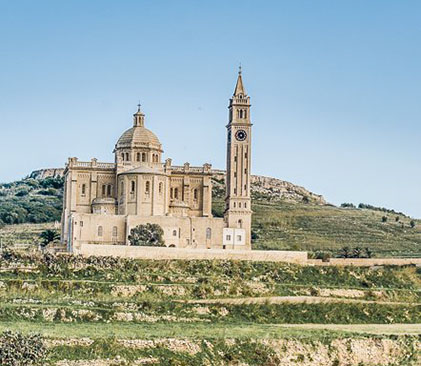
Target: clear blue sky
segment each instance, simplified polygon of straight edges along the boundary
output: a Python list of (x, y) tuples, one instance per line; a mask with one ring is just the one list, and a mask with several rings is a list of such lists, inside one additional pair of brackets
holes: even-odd
[(0, 181), (6, 182), (23, 177), (36, 168), (62, 167), (70, 155), (86, 161), (94, 156), (103, 161), (113, 161), (112, 149), (120, 134), (131, 126), (136, 104), (141, 100), (148, 127), (158, 135), (164, 147), (166, 157), (173, 157), (174, 164), (211, 162), (215, 168), (225, 168), (225, 129), (228, 100), (233, 91), (238, 64), (242, 62), (245, 86), (252, 98), (253, 140), (253, 173), (277, 177), (306, 187), (336, 204), (343, 202), (363, 202), (401, 210), (415, 217), (421, 217), (421, 2), (400, 0), (288, 1), (105, 1), (12, 1), (0, 0)]

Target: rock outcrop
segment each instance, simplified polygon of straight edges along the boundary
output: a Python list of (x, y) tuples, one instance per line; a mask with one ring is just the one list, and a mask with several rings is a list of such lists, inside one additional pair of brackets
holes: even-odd
[(52, 178), (58, 177), (62, 177), (64, 174), (64, 168), (51, 168), (49, 169), (43, 169), (32, 171), (28, 178), (37, 179), (44, 179), (50, 177), (54, 177)]

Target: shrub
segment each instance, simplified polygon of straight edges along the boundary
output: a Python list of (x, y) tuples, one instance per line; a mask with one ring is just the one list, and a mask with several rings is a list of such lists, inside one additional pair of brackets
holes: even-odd
[(342, 203), (340, 207), (345, 208), (356, 208), (356, 206), (352, 203)]
[(20, 197), (28, 195), (29, 191), (28, 190), (23, 188), (23, 189), (18, 190), (15, 194), (15, 196)]
[(314, 258), (317, 259), (321, 260), (324, 262), (330, 261), (329, 260), (331, 256), (330, 253), (322, 251), (317, 251), (315, 254)]
[(43, 338), (39, 335), (24, 335), (20, 333), (8, 331), (4, 331), (0, 336), (0, 365), (5, 366), (20, 366), (41, 365), (46, 358), (47, 352), (46, 348), (43, 343)]
[(131, 245), (138, 246), (165, 246), (165, 241), (164, 243), (163, 236), (164, 232), (160, 225), (148, 223), (144, 225), (139, 225), (132, 229), (131, 228), (130, 234), (128, 238)]
[(365, 249), (364, 247), (364, 254), (365, 258), (372, 258), (374, 253), (373, 252), (370, 248), (366, 247)]
[(414, 220), (411, 220), (410, 223), (411, 228), (414, 228), (415, 226), (416, 225)]
[(48, 229), (41, 232), (40, 237), (41, 241), (41, 245), (44, 246), (48, 245), (51, 242), (53, 242), (60, 239), (60, 235), (58, 231), (49, 229)]
[(350, 258), (351, 256), (351, 250), (349, 246), (346, 246), (342, 248), (341, 249), (339, 253), (339, 257), (342, 258)]
[(382, 216), (382, 221), (383, 223), (387, 222), (388, 219), (387, 216)]

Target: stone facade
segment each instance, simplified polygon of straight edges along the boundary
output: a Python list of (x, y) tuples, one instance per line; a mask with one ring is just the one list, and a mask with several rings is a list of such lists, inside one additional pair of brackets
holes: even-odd
[(167, 246), (182, 248), (223, 249), (232, 249), (245, 250), (251, 249), (251, 207), (250, 188), (251, 142), (250, 99), (245, 93), (240, 70), (236, 87), (229, 106), (229, 115), (227, 149), (226, 210), (223, 220), (212, 216), (212, 173), (211, 165), (207, 163), (200, 167), (194, 167), (187, 163), (182, 166), (174, 166), (169, 158), (163, 162), (163, 149), (158, 137), (145, 127), (145, 116), (139, 108), (134, 115), (133, 127), (124, 132), (117, 142), (114, 149), (115, 163), (103, 163), (93, 159), (89, 162), (82, 162), (75, 158), (70, 157), (64, 171), (65, 182), (62, 221), (62, 242), (67, 244), (68, 250), (75, 253), (80, 252), (81, 244), (127, 245), (131, 229), (141, 224), (152, 223), (160, 225), (164, 231), (164, 239)]

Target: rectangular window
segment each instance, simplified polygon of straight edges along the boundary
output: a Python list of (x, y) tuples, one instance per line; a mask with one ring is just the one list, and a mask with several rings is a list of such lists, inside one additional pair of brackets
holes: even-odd
[(241, 235), (237, 235), (237, 241), (241, 242), (240, 241), (242, 240), (242, 236)]
[(227, 235), (226, 238), (227, 241), (230, 241), (231, 239), (231, 235)]
[(83, 227), (83, 221), (80, 221), (80, 226)]

